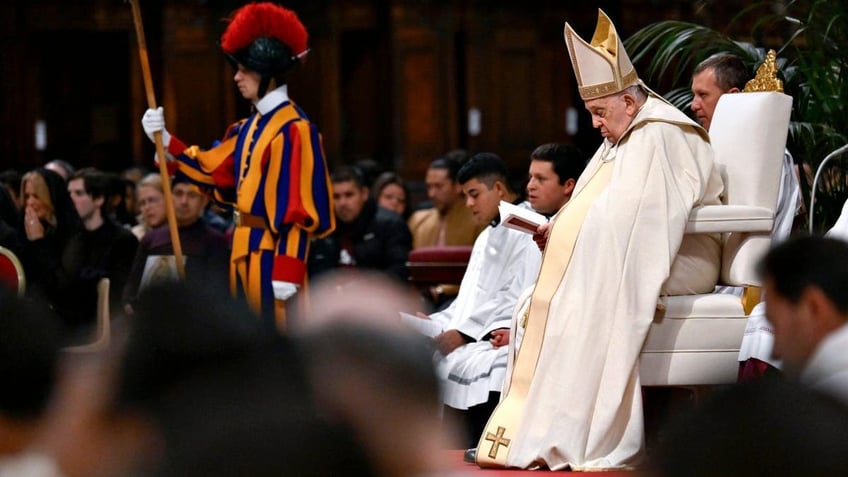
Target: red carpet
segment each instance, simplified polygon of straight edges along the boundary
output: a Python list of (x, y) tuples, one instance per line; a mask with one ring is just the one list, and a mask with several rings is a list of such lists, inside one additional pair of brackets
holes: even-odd
[[(481, 469), (476, 465), (463, 462), (463, 455), (464, 451), (460, 450), (445, 451), (447, 460), (455, 465), (456, 470), (462, 472), (462, 474), (477, 475), (481, 477), (537, 477), (548, 474), (554, 473), (561, 474), (590, 473), (584, 472), (556, 471), (557, 472), (547, 471), (513, 470), (491, 469)], [(611, 471), (601, 473), (605, 477), (647, 477), (648, 473), (636, 471)], [(598, 474), (594, 472), (590, 474)]]

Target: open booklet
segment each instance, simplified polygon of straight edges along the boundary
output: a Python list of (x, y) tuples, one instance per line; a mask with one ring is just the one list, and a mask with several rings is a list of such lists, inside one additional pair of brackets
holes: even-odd
[[(149, 255), (146, 259), (139, 286), (139, 291), (154, 283), (160, 283), (166, 281), (179, 281), (179, 277), (176, 265), (176, 257), (173, 255)], [(188, 257), (183, 256), (184, 261), (187, 261)]]
[(420, 333), (429, 337), (434, 337), (442, 333), (442, 326), (439, 322), (419, 317), (415, 315), (403, 312), (399, 312), (401, 317), (401, 321)]
[(531, 234), (535, 234), (539, 225), (547, 223), (548, 219), (544, 216), (531, 210), (510, 203), (502, 200), (499, 205), (500, 222), (503, 226)]

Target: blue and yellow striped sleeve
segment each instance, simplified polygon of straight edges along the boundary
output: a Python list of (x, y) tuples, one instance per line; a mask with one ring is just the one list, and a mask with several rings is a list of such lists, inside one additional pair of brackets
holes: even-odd
[[(335, 229), (335, 222), (331, 185), (320, 134), (314, 125), (306, 121), (299, 120), (289, 123), (271, 143), (270, 158), (282, 158), (278, 161), (270, 160), (265, 183), (264, 200), (268, 216), (279, 235), (278, 258), (274, 268), (274, 277), (288, 276), (288, 280), (299, 284), (304, 273), (310, 238), (328, 235)], [(295, 259), (300, 264), (296, 267), (291, 259)], [(301, 275), (299, 280), (293, 275)]]
[(238, 138), (239, 128), (244, 121), (240, 121), (227, 129), (224, 141), (207, 150), (203, 150), (197, 146), (187, 147), (178, 139), (173, 136), (167, 151), (177, 158), (177, 173), (210, 194), (217, 202), (228, 203), (233, 203), (236, 178), (234, 168), (234, 152)]

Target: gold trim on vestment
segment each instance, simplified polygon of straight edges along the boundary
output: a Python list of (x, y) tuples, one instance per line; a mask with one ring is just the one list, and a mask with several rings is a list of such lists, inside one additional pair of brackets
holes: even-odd
[[(623, 91), (630, 86), (638, 84), (638, 76), (634, 67), (627, 54), (614, 26), (609, 18), (603, 11), (599, 9), (596, 27), (591, 42), (587, 42), (574, 32), (573, 28), (567, 22), (564, 27), (564, 37), (578, 84), (578, 90), (581, 98), (585, 101), (606, 96)], [(580, 58), (585, 60), (592, 58), (602, 59), (606, 66), (597, 66), (593, 72), (608, 80), (595, 84), (584, 84), (584, 71), (580, 69)], [(590, 62), (583, 66), (591, 66)]]
[(581, 98), (585, 100), (602, 97), (622, 91), (627, 88), (621, 88), (622, 85), (636, 85), (638, 78), (638, 76), (635, 70), (623, 77), (621, 85), (617, 84), (615, 81), (594, 85), (579, 86), (578, 90)]
[[(581, 190), (574, 194), (554, 219), (543, 257), (541, 269), (531, 298), (526, 327), (522, 344), (518, 351), (509, 384), (504, 396), (490, 418), (478, 444), (477, 463), (482, 467), (505, 467), (509, 453), (513, 446), (523, 413), (525, 403), (535, 371), (544, 339), (550, 304), (561, 284), (570, 262), (579, 233), (589, 208), (609, 184), (615, 162), (598, 161), (598, 165), (591, 178)], [(493, 441), (489, 436), (497, 436)]]

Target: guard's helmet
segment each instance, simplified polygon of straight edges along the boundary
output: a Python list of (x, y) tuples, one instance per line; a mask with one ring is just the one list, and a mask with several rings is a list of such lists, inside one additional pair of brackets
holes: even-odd
[(307, 30), (293, 11), (269, 2), (247, 4), (236, 11), (221, 38), (221, 47), (228, 59), (235, 65), (240, 64), (260, 74), (264, 79), (279, 78), (301, 60), (307, 53)]

